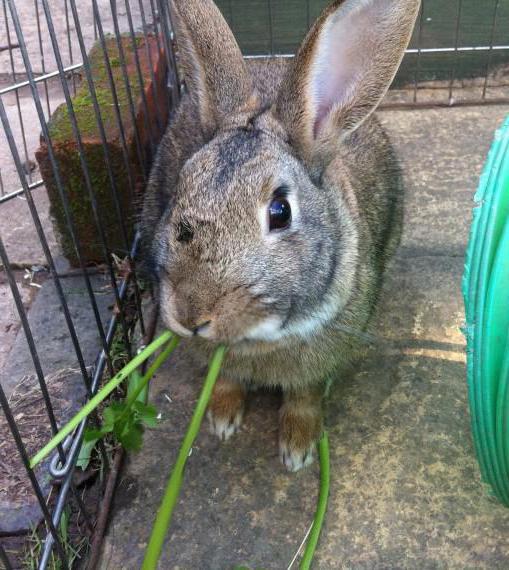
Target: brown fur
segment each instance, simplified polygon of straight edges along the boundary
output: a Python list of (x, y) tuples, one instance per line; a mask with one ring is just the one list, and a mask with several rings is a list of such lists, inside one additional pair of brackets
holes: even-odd
[[(399, 166), (386, 136), (372, 112), (388, 88), (407, 45), (418, 8), (418, 0), (338, 0), (329, 7), (313, 27), (294, 62), (287, 67), (282, 61), (246, 66), (232, 36), (212, 0), (174, 0), (174, 13), (188, 90), (162, 142), (151, 176), (143, 217), (143, 236), (147, 259), (159, 277), (161, 311), (166, 324), (180, 334), (199, 333), (195, 343), (207, 356), (218, 342), (229, 343), (230, 349), (211, 408), (217, 426), (229, 424), (241, 407), (245, 385), (280, 386), (285, 394), (281, 415), (281, 448), (285, 465), (294, 470), (305, 464), (321, 428), (321, 393), (331, 376), (352, 362), (362, 347), (356, 332), (365, 330), (376, 303), (386, 262), (398, 244), (401, 231), (403, 196)], [(351, 13), (362, 22), (373, 17), (380, 28), (353, 35), (354, 46), (345, 46), (347, 64), (361, 56), (359, 74), (344, 74), (352, 84), (343, 97), (324, 111), (318, 107), (337, 92), (329, 89), (322, 98), (315, 98), (318, 58), (329, 57), (323, 42), (338, 41), (332, 34)], [(273, 191), (282, 184), (289, 189), (295, 217), (289, 230), (277, 235), (264, 234), (262, 218)]]
[(209, 409), (215, 418), (225, 418), (229, 423), (233, 423), (237, 415), (242, 414), (244, 410), (246, 392), (245, 387), (238, 383), (224, 378), (219, 378), (216, 382), (210, 404)]

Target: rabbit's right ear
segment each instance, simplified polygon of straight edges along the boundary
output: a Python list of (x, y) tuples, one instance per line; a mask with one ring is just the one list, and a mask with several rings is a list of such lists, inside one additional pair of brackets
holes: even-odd
[(176, 38), (180, 55), (179, 60), (183, 69), (186, 83), (190, 95), (194, 100), (199, 112), (202, 128), (206, 131), (212, 131), (218, 128), (225, 117), (230, 114), (248, 112), (258, 106), (258, 100), (239, 47), (229, 27), (213, 0), (172, 0), (171, 5), (172, 22), (176, 30)]
[(275, 108), (275, 113), (285, 126), (291, 141), (303, 160), (312, 168), (320, 169), (336, 155), (342, 138), (358, 127), (376, 107), (387, 91), (396, 73), (410, 39), (419, 8), (420, 0), (335, 0), (325, 11), (309, 32), (284, 81)]

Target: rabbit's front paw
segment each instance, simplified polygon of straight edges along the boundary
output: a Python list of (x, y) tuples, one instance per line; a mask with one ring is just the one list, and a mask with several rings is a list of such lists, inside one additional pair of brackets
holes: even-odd
[(289, 392), (284, 394), (284, 402), (280, 410), (280, 420), (279, 424), (280, 432), (279, 441), (280, 457), (282, 462), (288, 470), (294, 472), (311, 464), (314, 458), (314, 449), (322, 430), (322, 412), (321, 403), (323, 388), (320, 386), (306, 390)]
[(314, 449), (315, 445), (313, 444), (306, 449), (293, 449), (288, 446), (286, 442), (280, 440), (280, 459), (284, 466), (291, 472), (295, 472), (304, 467), (306, 467), (313, 463), (314, 459)]
[(209, 422), (210, 430), (213, 435), (216, 435), (224, 442), (237, 432), (242, 422), (243, 415), (242, 411), (238, 412), (235, 416), (223, 417), (216, 416), (214, 412), (209, 409), (207, 415)]
[(243, 416), (245, 402), (246, 392), (245, 388), (241, 385), (228, 379), (220, 378), (216, 383), (212, 396), (207, 416), (209, 420), (210, 428), (211, 433), (216, 435), (223, 441), (227, 441), (233, 434), (237, 432), (241, 424)]

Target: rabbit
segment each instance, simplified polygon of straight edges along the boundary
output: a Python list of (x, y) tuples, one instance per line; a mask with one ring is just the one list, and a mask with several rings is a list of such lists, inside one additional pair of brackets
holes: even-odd
[(323, 429), (323, 399), (332, 378), (340, 377), (361, 351), (362, 341), (349, 331), (366, 331), (376, 305), (387, 261), (398, 246), (402, 229), (403, 188), (401, 171), (390, 141), (373, 113), (392, 82), (410, 39), (419, 8), (419, 0), (336, 0), (328, 6), (309, 31), (295, 58), (287, 65), (279, 61), (251, 64), (245, 61), (229, 27), (212, 0), (172, 0), (171, 13), (186, 90), (162, 140), (152, 168), (143, 207), (141, 227), (144, 255), (157, 283), (161, 315), (166, 326), (182, 337), (193, 337), (197, 350), (207, 357), (220, 342), (230, 347), (208, 409), (211, 430), (223, 440), (228, 440), (240, 427), (249, 388), (279, 388), (282, 392), (279, 425), (279, 456), (287, 469), (294, 472), (310, 464)]

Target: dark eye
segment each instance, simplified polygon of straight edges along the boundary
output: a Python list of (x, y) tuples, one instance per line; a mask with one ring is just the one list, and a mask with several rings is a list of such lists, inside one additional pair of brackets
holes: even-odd
[(273, 231), (285, 229), (290, 226), (292, 217), (291, 208), (287, 199), (283, 196), (276, 196), (272, 200), (269, 206), (269, 231)]
[(188, 222), (185, 220), (178, 224), (177, 229), (177, 234), (176, 239), (180, 242), (189, 242), (194, 238), (194, 233)]

